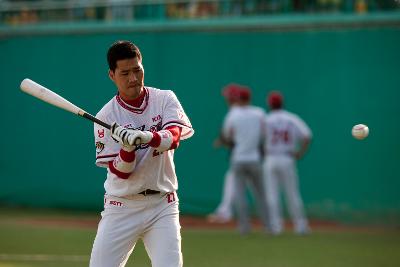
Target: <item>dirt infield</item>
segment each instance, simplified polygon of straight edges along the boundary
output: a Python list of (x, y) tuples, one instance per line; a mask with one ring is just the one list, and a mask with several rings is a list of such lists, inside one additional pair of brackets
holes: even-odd
[[(15, 223), (27, 225), (41, 226), (52, 227), (79, 228), (96, 229), (100, 218), (94, 217), (45, 217), (47, 218), (39, 217), (21, 218), (16, 220)], [(184, 229), (235, 229), (236, 225), (236, 221), (231, 221), (227, 223), (212, 223), (208, 222), (206, 217), (188, 216), (181, 216), (180, 221), (183, 228)], [(319, 221), (313, 220), (315, 221), (311, 221), (311, 227), (313, 230), (348, 231), (361, 231), (384, 230), (384, 227), (358, 226), (343, 225), (335, 222)], [(251, 221), (254, 229), (262, 229), (262, 226), (259, 220), (255, 219)], [(284, 227), (288, 230), (292, 229), (292, 224), (288, 221)]]

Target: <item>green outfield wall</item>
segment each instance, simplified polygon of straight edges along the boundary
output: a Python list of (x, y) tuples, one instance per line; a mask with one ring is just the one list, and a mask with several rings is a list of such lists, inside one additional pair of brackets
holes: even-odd
[[(26, 95), (19, 90), (20, 81), (28, 77), (41, 83), (92, 113), (96, 113), (117, 91), (108, 77), (105, 54), (110, 44), (118, 39), (130, 39), (141, 47), (144, 59), (146, 85), (175, 91), (191, 120), (196, 132), (190, 140), (182, 142), (175, 154), (182, 213), (201, 215), (211, 212), (220, 201), (224, 174), (229, 165), (227, 151), (213, 148), (213, 139), (217, 136), (227, 108), (221, 96), (221, 88), (231, 82), (248, 85), (253, 90), (253, 104), (265, 108), (265, 97), (269, 90), (278, 89), (285, 95), (287, 109), (297, 113), (307, 121), (313, 132), (314, 138), (308, 154), (299, 163), (301, 190), (308, 214), (314, 219), (335, 219), (352, 222), (375, 222), (398, 223), (400, 218), (400, 138), (400, 49), (400, 16), (395, 15), (389, 24), (374, 18), (366, 24), (358, 17), (346, 17), (326, 22), (326, 18), (298, 21), (247, 20), (158, 24), (118, 24), (30, 26), (0, 29), (0, 91), (2, 122), (0, 168), (1, 172), (0, 204), (39, 207), (71, 208), (101, 210), (104, 190), (105, 170), (95, 166), (95, 151), (92, 123)], [(370, 137), (359, 142), (351, 137), (351, 127), (358, 123), (366, 123), (370, 128)]]

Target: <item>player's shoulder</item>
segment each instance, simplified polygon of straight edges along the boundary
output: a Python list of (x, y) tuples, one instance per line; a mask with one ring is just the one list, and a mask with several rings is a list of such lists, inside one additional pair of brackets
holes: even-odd
[(289, 111), (283, 110), (284, 113), (283, 114), (288, 118), (293, 121), (302, 121), (302, 120), (299, 115), (298, 115), (295, 113)]
[(268, 117), (271, 118), (277, 118), (284, 119), (288, 119), (288, 120), (294, 117), (295, 115), (295, 114), (286, 110), (282, 109), (277, 109), (279, 110), (273, 110), (268, 113)]
[(260, 107), (256, 106), (250, 106), (253, 112), (257, 114), (257, 115), (264, 116), (266, 115), (266, 113), (264, 109)]
[(285, 112), (285, 116), (286, 120), (288, 120), (290, 124), (294, 125), (295, 127), (302, 128), (308, 127), (304, 120), (297, 114), (292, 112), (286, 111)]
[(238, 106), (234, 106), (230, 107), (230, 108), (227, 114), (227, 115), (231, 117), (234, 116), (236, 116), (238, 114), (242, 114), (243, 112), (242, 107)]
[(281, 109), (277, 110), (272, 110), (267, 113), (267, 118), (268, 120), (272, 120), (279, 119), (283, 117), (286, 117), (286, 111)]
[(159, 100), (159, 101), (168, 100), (177, 100), (177, 98), (175, 94), (172, 90), (168, 89), (161, 89), (153, 87), (150, 87), (146, 86), (147, 91), (148, 90), (150, 98), (155, 98)]
[(175, 95), (173, 91), (169, 89), (161, 89), (153, 87), (147, 86), (146, 87), (150, 95), (165, 96)]
[(240, 114), (240, 110), (237, 106), (233, 106), (231, 107), (230, 107), (225, 116), (225, 120), (230, 120), (235, 117), (238, 115), (236, 114)]

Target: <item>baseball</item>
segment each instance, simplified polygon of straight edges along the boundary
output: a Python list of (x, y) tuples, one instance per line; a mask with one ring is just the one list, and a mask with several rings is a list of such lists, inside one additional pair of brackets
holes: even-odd
[(352, 130), (352, 134), (354, 138), (359, 139), (363, 139), (367, 137), (369, 133), (369, 127), (363, 124), (358, 124), (354, 126), (353, 126)]

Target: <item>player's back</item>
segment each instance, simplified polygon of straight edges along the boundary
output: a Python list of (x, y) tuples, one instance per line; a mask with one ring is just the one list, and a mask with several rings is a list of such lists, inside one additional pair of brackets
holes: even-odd
[(232, 160), (236, 162), (241, 162), (258, 161), (261, 159), (260, 150), (260, 145), (261, 145), (265, 114), (261, 108), (250, 106), (234, 106), (230, 111), (225, 122), (224, 129), (225, 134), (231, 136), (234, 146), (232, 153)]
[(301, 138), (311, 137), (311, 132), (307, 125), (296, 115), (292, 113), (285, 110), (276, 110), (271, 112), (267, 115), (266, 122), (266, 149), (267, 155), (290, 155), (294, 153)]

